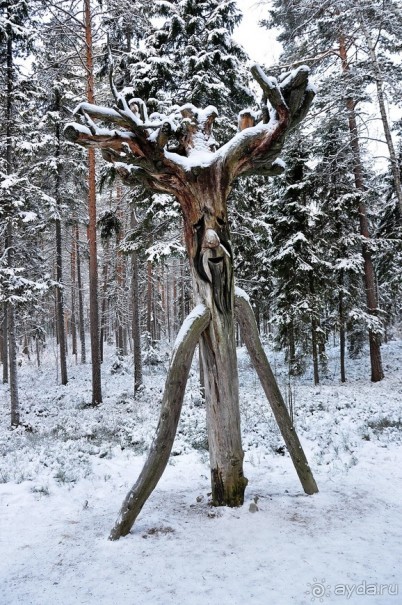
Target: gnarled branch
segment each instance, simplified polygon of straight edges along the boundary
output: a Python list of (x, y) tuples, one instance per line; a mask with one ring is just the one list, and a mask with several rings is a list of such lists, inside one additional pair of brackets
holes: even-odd
[[(140, 167), (142, 171), (130, 172), (131, 183), (137, 178), (151, 190), (179, 193), (172, 188), (172, 177), (177, 178), (182, 182), (186, 172), (207, 169), (219, 173), (223, 188), (229, 190), (232, 182), (236, 177), (253, 174), (276, 175), (284, 170), (284, 165), (279, 159), (287, 133), (297, 125), (305, 116), (315, 95), (314, 87), (308, 81), (309, 67), (302, 66), (277, 78), (266, 76), (260, 66), (254, 65), (250, 71), (262, 89), (262, 101), (259, 111), (247, 110), (241, 112), (239, 119), (239, 133), (217, 151), (212, 131), (214, 121), (218, 114), (213, 106), (201, 110), (190, 103), (174, 108), (169, 116), (153, 113), (148, 117), (146, 103), (135, 96), (134, 92), (130, 87), (118, 93), (112, 81), (112, 88), (116, 103), (113, 110), (87, 103), (80, 104), (75, 111), (86, 124), (67, 124), (64, 135), (71, 141), (86, 147), (97, 147), (103, 150), (104, 158), (112, 162), (119, 162)], [(98, 126), (95, 120), (116, 126), (116, 131)]]
[(310, 106), (315, 93), (308, 79), (310, 69), (304, 65), (291, 72), (284, 74), (278, 79), (266, 76), (260, 66), (254, 65), (251, 70), (253, 76), (263, 90), (263, 101), (261, 107), (261, 113), (262, 121), (256, 125), (247, 127), (242, 120), (243, 128), (228, 144), (219, 150), (223, 160), (233, 179), (240, 175), (259, 174), (273, 175), (282, 172), (283, 163), (277, 161), (285, 141), (286, 134), (300, 122), (306, 114)]

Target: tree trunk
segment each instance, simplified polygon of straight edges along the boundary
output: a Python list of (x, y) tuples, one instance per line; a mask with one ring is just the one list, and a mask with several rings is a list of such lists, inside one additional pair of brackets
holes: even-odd
[[(17, 361), (16, 357), (17, 353), (15, 318), (15, 312), (14, 305), (9, 302), (7, 306), (8, 308), (8, 337), (9, 359), (10, 387), (11, 413), (11, 426), (18, 426), (20, 423), (19, 403), (18, 384)], [(7, 227), (8, 268), (13, 268), (13, 258), (14, 254), (13, 247), (13, 237), (11, 220), (9, 221)]]
[[(134, 396), (143, 382), (142, 373), (141, 335), (140, 322), (139, 291), (139, 269), (137, 252), (133, 252), (131, 255), (131, 271), (132, 275), (131, 286), (132, 308), (132, 329), (133, 347), (134, 369)], [(130, 225), (132, 230), (137, 223), (137, 221), (134, 208), (131, 210)]]
[(398, 202), (400, 214), (400, 219), (402, 222), (402, 189), (400, 169), (392, 138), (391, 131), (388, 120), (386, 109), (383, 89), (384, 81), (380, 67), (377, 58), (374, 45), (369, 32), (366, 27), (362, 14), (360, 20), (362, 29), (369, 51), (370, 60), (373, 68), (375, 81), (377, 90), (377, 96), (384, 133), (390, 157), (391, 169), (393, 177), (395, 191)]
[(247, 294), (239, 288), (236, 288), (236, 303), (238, 320), (241, 326), (242, 334), (252, 362), (256, 370), (290, 455), (304, 490), (308, 494), (313, 494), (319, 491), (288, 412), (260, 340), (254, 314), (251, 307)]
[(346, 382), (345, 359), (346, 342), (345, 325), (345, 318), (343, 294), (343, 272), (341, 271), (339, 275), (339, 285), (338, 306), (339, 324), (340, 346), (340, 363), (341, 381), (342, 383)]
[(104, 243), (104, 255), (102, 275), (103, 282), (102, 289), (101, 315), (100, 338), (100, 354), (101, 364), (104, 360), (104, 343), (106, 339), (107, 309), (107, 299), (108, 295), (107, 291), (108, 285), (108, 274), (109, 252), (109, 238)]
[(298, 374), (296, 367), (296, 349), (295, 345), (294, 326), (294, 320), (292, 319), (288, 326), (288, 335), (289, 357), (288, 361), (289, 365), (289, 373), (292, 377)]
[(243, 459), (244, 455), (241, 442), (237, 364), (233, 317), (229, 313), (222, 317), (217, 314), (212, 315), (210, 324), (201, 338), (200, 343), (205, 392), (212, 486), (212, 501), (214, 505), (238, 506), (242, 504), (244, 499), (244, 492), (247, 482), (243, 474)]
[(76, 252), (77, 268), (78, 296), (79, 318), (79, 332), (80, 338), (81, 360), (81, 364), (86, 364), (86, 350), (85, 327), (84, 307), (83, 302), (83, 287), (82, 283), (81, 262), (81, 257), (79, 243), (79, 229), (78, 222), (76, 222), (75, 227)]
[[(6, 54), (7, 84), (6, 113), (6, 173), (11, 176), (13, 169), (13, 55), (13, 34), (11, 22), (11, 16), (10, 5), (7, 5), (7, 15), (8, 21), (6, 26), (7, 42)], [(9, 377), (10, 381), (11, 417), (11, 426), (18, 426), (20, 421), (19, 414), (18, 380), (16, 354), (16, 344), (15, 311), (14, 306), (11, 302), (7, 302), (6, 308), (7, 316), (6, 324), (7, 328), (7, 333), (5, 336), (5, 340), (8, 345)], [(8, 269), (12, 270), (14, 262), (13, 233), (11, 218), (7, 223), (6, 247), (7, 251), (7, 265)]]
[(165, 284), (166, 296), (165, 313), (167, 329), (167, 338), (170, 343), (171, 340), (171, 327), (170, 308), (171, 304), (170, 303), (170, 277), (169, 266), (170, 265), (166, 264), (166, 277)]
[[(57, 283), (56, 292), (56, 312), (60, 358), (61, 385), (66, 385), (68, 381), (66, 354), (66, 336), (64, 322), (64, 304), (63, 281), (62, 258), (62, 243), (61, 220), (59, 214), (61, 210), (60, 185), (61, 183), (60, 138), (60, 123), (57, 121), (55, 135), (56, 147), (55, 151), (56, 163), (55, 197), (57, 210), (57, 217), (55, 223), (56, 253), (56, 279)], [(60, 94), (56, 87), (55, 94), (56, 99), (55, 106), (55, 111), (60, 112)]]
[[(359, 204), (360, 233), (363, 237), (362, 248), (362, 253), (364, 261), (364, 281), (367, 303), (367, 312), (374, 317), (378, 317), (378, 303), (377, 298), (375, 273), (369, 244), (370, 238), (366, 208), (362, 199)], [(363, 193), (366, 189), (364, 184), (363, 169), (361, 159), (355, 108), (354, 98), (348, 97), (346, 103), (351, 141), (351, 146), (354, 164), (353, 168), (356, 188)], [(382, 380), (384, 376), (382, 367), (380, 334), (371, 328), (369, 330), (369, 338), (371, 369), (371, 381), (376, 382)], [(342, 61), (342, 68), (345, 74), (350, 71), (344, 37), (340, 38), (340, 54)]]
[(11, 426), (18, 426), (20, 423), (19, 400), (18, 387), (18, 383), (17, 362), (16, 355), (17, 351), (16, 342), (15, 317), (14, 308), (12, 304), (8, 304), (9, 346), (10, 379), (11, 420)]
[(201, 172), (195, 185), (194, 197), (186, 198), (186, 202), (200, 218), (197, 223), (189, 216), (185, 217), (185, 232), (187, 249), (191, 260), (195, 299), (197, 303), (205, 304), (210, 310), (211, 320), (200, 341), (201, 363), (203, 370), (205, 393), (212, 490), (212, 501), (214, 505), (240, 506), (243, 502), (247, 481), (243, 473), (243, 463), (244, 453), (242, 448), (240, 426), (239, 394), (234, 319), (234, 295), (233, 262), (227, 218), (226, 197), (225, 192), (217, 190), (216, 185), (210, 174)]
[(149, 335), (150, 341), (152, 344), (152, 284), (152, 265), (151, 261), (147, 261), (147, 308), (147, 319), (146, 321), (147, 331)]
[(311, 326), (312, 348), (313, 365), (314, 379), (314, 384), (317, 385), (319, 384), (319, 368), (318, 357), (317, 334), (317, 321), (313, 316), (311, 319)]
[(2, 380), (4, 384), (8, 383), (8, 378), (9, 374), (8, 367), (8, 310), (8, 303), (4, 301), (3, 305), (3, 309), (2, 332), (3, 336), (2, 341), (2, 355), (3, 371), (3, 375)]
[(72, 346), (72, 353), (75, 357), (76, 362), (77, 364), (77, 356), (78, 352), (77, 347), (77, 325), (76, 302), (76, 262), (77, 244), (75, 239), (74, 228), (73, 226), (72, 231), (71, 245), (72, 243), (70, 272), (71, 278), (71, 324)]
[(36, 337), (35, 340), (36, 353), (37, 365), (38, 369), (40, 366), (40, 341), (38, 337)]
[(1, 317), (0, 334), (0, 363), (3, 364), (4, 347), (3, 330), (3, 317)]
[[(91, 355), (92, 377), (92, 405), (96, 406), (102, 403), (100, 348), (99, 312), (98, 305), (98, 273), (97, 250), (96, 217), (96, 187), (95, 164), (95, 153), (94, 149), (88, 149), (88, 199), (89, 221), (88, 229), (89, 249), (89, 275), (90, 311)], [(85, 24), (86, 54), (87, 82), (87, 99), (89, 103), (94, 104), (94, 83), (92, 41), (91, 11), (90, 0), (84, 0)]]
[(204, 305), (198, 305), (185, 321), (177, 337), (173, 350), (160, 413), (160, 417), (154, 438), (145, 464), (138, 479), (125, 498), (115, 525), (110, 534), (109, 539), (116, 540), (128, 534), (147, 499), (157, 484), (167, 464), (175, 437), (190, 368), (194, 351), (201, 334), (208, 324), (210, 317), (210, 313)]
[(121, 209), (121, 187), (119, 184), (116, 189), (116, 214), (120, 224), (119, 230), (116, 234), (116, 246), (115, 250), (116, 264), (116, 285), (117, 295), (115, 300), (116, 310), (116, 333), (117, 355), (124, 355), (124, 321), (123, 304), (124, 282), (124, 260), (119, 248), (123, 235), (123, 217)]

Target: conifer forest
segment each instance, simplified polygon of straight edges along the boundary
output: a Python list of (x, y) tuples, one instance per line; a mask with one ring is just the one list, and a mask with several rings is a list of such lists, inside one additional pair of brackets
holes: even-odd
[(402, 207), (402, 0), (0, 0), (0, 605), (183, 605), (306, 604), (399, 605), (402, 596)]

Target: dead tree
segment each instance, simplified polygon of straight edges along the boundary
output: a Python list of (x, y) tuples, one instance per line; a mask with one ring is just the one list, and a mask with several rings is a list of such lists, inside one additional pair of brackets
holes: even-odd
[[(185, 321), (177, 338), (166, 383), (159, 423), (148, 459), (140, 476), (124, 501), (119, 517), (110, 535), (111, 540), (128, 534), (143, 505), (156, 485), (167, 463), (175, 435), (191, 360), (196, 344), (200, 341), (201, 359), (204, 376), (213, 504), (235, 506), (242, 505), (247, 481), (243, 473), (243, 452), (240, 433), (239, 394), (234, 323), (235, 295), (232, 252), (227, 213), (227, 200), (235, 178), (252, 174), (277, 175), (285, 169), (279, 157), (288, 132), (304, 118), (315, 95), (308, 79), (309, 69), (303, 66), (276, 79), (265, 75), (256, 64), (251, 71), (263, 92), (260, 112), (245, 110), (239, 116), (239, 132), (229, 142), (218, 149), (212, 130), (217, 111), (212, 105), (202, 110), (188, 103), (167, 115), (156, 113), (148, 114), (147, 104), (129, 87), (118, 93), (111, 78), (111, 86), (116, 101), (113, 110), (82, 102), (74, 112), (81, 122), (68, 124), (65, 129), (66, 139), (88, 148), (99, 148), (107, 161), (113, 163), (117, 172), (128, 185), (142, 184), (152, 191), (172, 194), (180, 202), (184, 223), (184, 236), (192, 273), (196, 309)], [(238, 316), (246, 343), (301, 481), (304, 491), (309, 494), (317, 492), (317, 487), (260, 342), (251, 307), (244, 296), (239, 296)]]

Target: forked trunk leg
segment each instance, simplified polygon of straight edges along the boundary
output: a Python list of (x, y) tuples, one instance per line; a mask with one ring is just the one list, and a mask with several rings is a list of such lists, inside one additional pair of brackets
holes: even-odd
[(209, 324), (211, 315), (207, 307), (199, 304), (186, 318), (175, 341), (162, 402), (159, 421), (153, 441), (147, 459), (139, 477), (128, 493), (123, 503), (117, 520), (109, 536), (109, 540), (116, 540), (129, 533), (144, 504), (156, 486), (166, 467), (171, 451), (176, 433), (189, 372), (195, 348), (202, 333)]
[(264, 350), (262, 346), (254, 314), (247, 295), (244, 291), (236, 287), (235, 300), (238, 320), (241, 328), (242, 336), (253, 364), (255, 368), (268, 400), (300, 480), (305, 493), (310, 494), (318, 493), (318, 488), (291, 420), (286, 406)]

